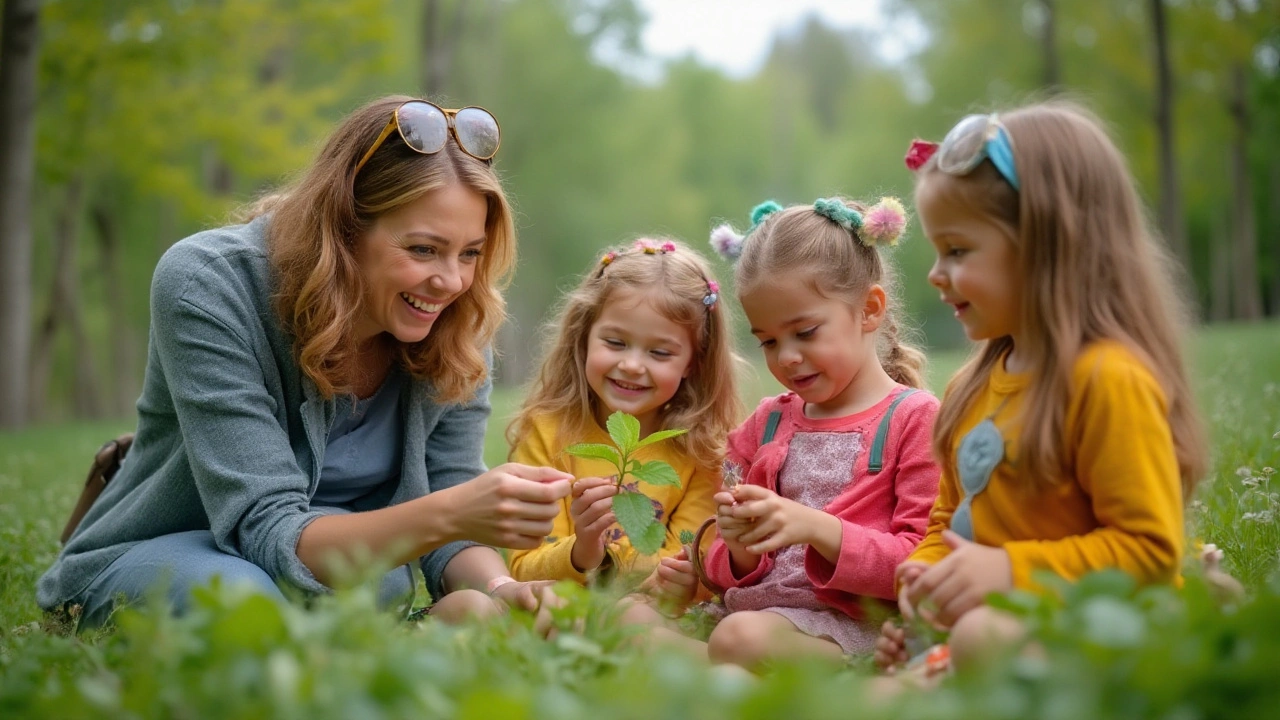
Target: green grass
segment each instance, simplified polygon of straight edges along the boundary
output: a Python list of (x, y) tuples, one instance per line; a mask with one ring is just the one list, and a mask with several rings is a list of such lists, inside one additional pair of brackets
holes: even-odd
[[(311, 608), (274, 606), (224, 590), (208, 592), (195, 612), (175, 620), (155, 611), (128, 612), (115, 632), (95, 638), (68, 637), (46, 630), (33, 600), (33, 583), (57, 554), (57, 535), (76, 497), (91, 455), (102, 441), (130, 427), (131, 422), (71, 423), (0, 434), (0, 716), (7, 717), (591, 717), (848, 717), (855, 708), (859, 717), (1262, 717), (1280, 704), (1274, 669), (1280, 662), (1279, 497), (1270, 468), (1280, 467), (1280, 324), (1205, 328), (1189, 349), (1193, 380), (1213, 441), (1212, 467), (1187, 515), (1190, 535), (1226, 549), (1228, 567), (1250, 590), (1250, 600), (1229, 611), (1219, 610), (1191, 572), (1186, 592), (1132, 590), (1122, 578), (1099, 576), (1067, 594), (1067, 601), (1013, 597), (1045, 651), (1046, 660), (995, 665), (987, 675), (959, 679), (937, 693), (913, 693), (892, 709), (868, 704), (859, 674), (811, 667), (783, 667), (752, 685), (676, 658), (639, 653), (618, 631), (600, 594), (576, 593), (557, 621), (566, 631), (550, 643), (537, 638), (523, 616), (455, 631), (430, 622), (411, 626), (374, 611), (368, 591), (342, 593)], [(491, 464), (506, 458), (502, 430), (519, 400), (518, 391), (499, 390), (485, 453)], [(934, 354), (929, 384), (937, 390), (964, 358), (955, 352)], [(763, 371), (747, 388), (748, 403), (777, 388)]]

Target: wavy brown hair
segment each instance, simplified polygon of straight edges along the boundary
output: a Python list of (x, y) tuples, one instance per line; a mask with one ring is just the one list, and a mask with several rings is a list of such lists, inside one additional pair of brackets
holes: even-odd
[[(892, 265), (876, 247), (864, 244), (856, 234), (817, 212), (812, 205), (796, 205), (770, 215), (745, 238), (735, 269), (735, 281), (740, 297), (762, 278), (797, 276), (806, 278), (820, 295), (841, 300), (856, 310), (861, 308), (864, 297), (873, 284), (879, 284), (886, 293), (886, 312), (877, 337), (877, 350), (883, 368), (894, 381), (911, 387), (924, 388), (925, 355), (909, 340), (910, 331), (899, 323), (895, 294), (896, 278)], [(839, 198), (847, 206), (865, 215), (869, 209), (861, 203)]]
[(362, 311), (363, 283), (355, 255), (357, 242), (378, 216), (395, 210), (439, 188), (458, 183), (484, 196), (487, 202), (486, 241), (471, 288), (442, 311), (427, 339), (397, 348), (398, 362), (413, 375), (430, 382), (438, 402), (463, 402), (473, 395), (489, 374), (486, 354), (506, 313), (501, 290), (507, 282), (515, 260), (516, 238), (509, 204), (493, 167), (462, 152), (451, 138), (440, 152), (426, 155), (411, 150), (394, 131), (356, 175), (355, 167), (400, 104), (413, 98), (401, 95), (377, 99), (350, 114), (330, 137), (315, 161), (287, 190), (261, 199), (246, 215), (270, 213), (269, 256), (276, 278), (275, 306), (286, 330), (294, 336), (294, 353), (302, 369), (325, 397), (350, 391), (358, 366), (355, 326)]
[(741, 418), (742, 409), (737, 390), (737, 375), (744, 361), (733, 351), (724, 297), (710, 307), (704, 304), (709, 282), (715, 280), (705, 259), (682, 243), (662, 238), (642, 240), (655, 246), (671, 241), (676, 250), (649, 254), (629, 246), (612, 250), (616, 255), (606, 266), (597, 261), (583, 276), (578, 286), (563, 298), (556, 317), (546, 328), (546, 346), (541, 367), (530, 385), (521, 410), (507, 428), (507, 439), (513, 449), (527, 437), (538, 417), (558, 417), (560, 437), (577, 438), (601, 415), (602, 406), (587, 382), (585, 367), (590, 331), (613, 293), (624, 288), (645, 293), (662, 315), (674, 323), (689, 330), (694, 342), (690, 372), (662, 410), (662, 428), (687, 428), (688, 433), (672, 440), (700, 466), (718, 472), (727, 435)]
[[(1015, 191), (988, 161), (963, 178), (941, 173), (933, 159), (921, 168), (916, 193), (937, 191), (1001, 225), (1015, 244), (1017, 271), (1024, 283), (1019, 354), (1034, 371), (1021, 414), (1019, 471), (1029, 484), (1051, 483), (1071, 473), (1063, 432), (1074, 363), (1088, 344), (1104, 340), (1116, 341), (1130, 350), (1149, 368), (1167, 397), (1169, 418), (1185, 499), (1206, 470), (1207, 447), (1182, 357), (1182, 343), (1193, 313), (1177, 290), (1178, 267), (1153, 233), (1125, 161), (1098, 118), (1074, 103), (1054, 100), (999, 114), (1013, 142), (1021, 191)], [(1008, 336), (985, 341), (951, 382), (935, 423), (934, 452), (953, 473), (955, 437), (963, 414), (987, 382), (991, 370), (1014, 345)]]

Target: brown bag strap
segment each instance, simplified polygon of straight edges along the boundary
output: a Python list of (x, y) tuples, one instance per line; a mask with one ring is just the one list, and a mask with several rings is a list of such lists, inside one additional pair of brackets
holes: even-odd
[(95, 454), (80, 496), (60, 536), (60, 542), (65, 544), (98, 497), (117, 472), (134, 439), (134, 433), (125, 433), (103, 445)]

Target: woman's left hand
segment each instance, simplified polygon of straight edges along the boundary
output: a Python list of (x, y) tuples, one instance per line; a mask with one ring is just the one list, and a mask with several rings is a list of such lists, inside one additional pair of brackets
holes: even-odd
[(507, 608), (518, 608), (535, 614), (535, 630), (546, 638), (555, 629), (549, 609), (561, 607), (564, 602), (552, 589), (556, 581), (550, 580), (524, 582), (508, 582), (494, 589), (490, 596), (494, 601)]
[(792, 545), (812, 543), (813, 537), (811, 531), (822, 522), (827, 513), (784, 498), (769, 489), (755, 485), (740, 485), (732, 491), (737, 504), (730, 511), (734, 518), (752, 520), (753, 527), (740, 535), (739, 542), (746, 546), (749, 552), (759, 555)]
[[(923, 619), (942, 627), (951, 627), (960, 616), (984, 603), (987, 595), (994, 592), (1007, 592), (1013, 588), (1011, 560), (1003, 548), (986, 546), (967, 540), (951, 531), (943, 531), (943, 540), (951, 550), (950, 554), (919, 575), (910, 585), (906, 595)], [(927, 598), (929, 603), (921, 605)]]

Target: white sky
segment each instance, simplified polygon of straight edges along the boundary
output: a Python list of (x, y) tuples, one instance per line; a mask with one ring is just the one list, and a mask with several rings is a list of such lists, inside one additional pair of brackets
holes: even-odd
[[(829, 26), (844, 29), (860, 26), (875, 26), (883, 22), (879, 0), (638, 0), (638, 4), (650, 19), (641, 38), (647, 53), (664, 58), (680, 57), (690, 52), (705, 64), (720, 68), (728, 75), (739, 78), (753, 74), (763, 62), (775, 34), (781, 30), (794, 28), (811, 14), (817, 14)], [(894, 55), (893, 49), (881, 47), (882, 55)]]

